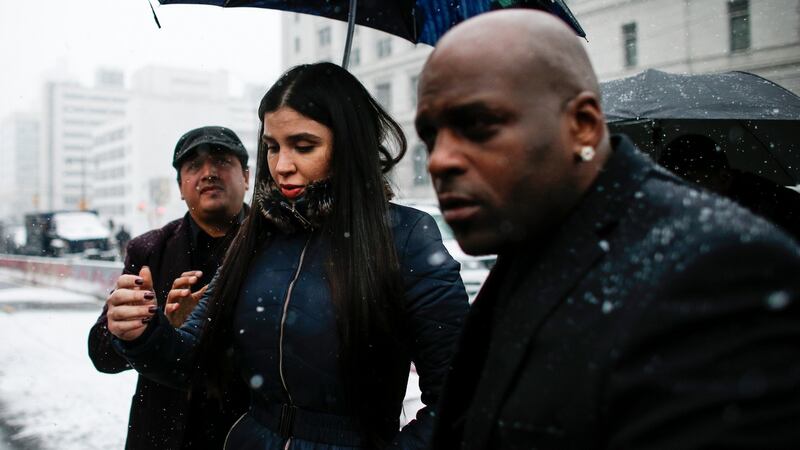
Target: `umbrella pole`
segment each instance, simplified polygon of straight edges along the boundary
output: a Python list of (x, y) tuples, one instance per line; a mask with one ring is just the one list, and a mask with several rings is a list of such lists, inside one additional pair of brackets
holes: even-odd
[(348, 27), (343, 58), (342, 65), (344, 69), (348, 68), (351, 49), (353, 36), (354, 32), (357, 4), (357, 0), (350, 0), (348, 15)]

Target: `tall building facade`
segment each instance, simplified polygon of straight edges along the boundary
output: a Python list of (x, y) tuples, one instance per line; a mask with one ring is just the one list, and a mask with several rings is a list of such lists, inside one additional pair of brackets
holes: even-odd
[[(602, 81), (628, 76), (649, 68), (686, 73), (721, 72), (735, 70), (749, 71), (773, 80), (796, 93), (800, 93), (800, 0), (566, 0), (587, 34), (586, 46), (599, 77)], [(394, 173), (394, 183), (402, 197), (426, 197), (434, 195), (426, 171), (427, 153), (417, 137), (413, 125), (418, 74), (431, 49), (428, 45), (414, 46), (406, 41), (368, 28), (357, 26), (350, 61), (350, 69), (403, 127), (409, 142), (408, 155)], [(284, 69), (302, 63), (322, 61), (341, 62), (346, 35), (346, 23), (319, 17), (299, 14), (284, 14), (282, 20), (282, 60)]]
[(44, 102), (42, 110), (41, 143), (38, 157), (39, 169), (38, 189), (40, 197), (39, 202), (42, 210), (71, 210), (88, 208), (93, 170), (93, 165), (90, 156), (93, 140), (92, 136), (95, 128), (109, 121), (124, 116), (131, 94), (123, 88), (121, 73), (107, 70), (98, 71), (97, 83), (91, 88), (74, 83), (61, 81), (45, 83)]
[(32, 113), (14, 113), (4, 118), (0, 123), (0, 219), (10, 222), (20, 223), (23, 215), (38, 209), (40, 203), (38, 187), (39, 174), (38, 170), (40, 123), (38, 116)]
[(220, 125), (233, 129), (240, 137), (251, 156), (250, 165), (255, 165), (256, 141), (258, 131), (257, 102), (248, 95), (238, 98), (230, 98), (228, 87), (228, 74), (224, 72), (204, 72), (164, 67), (146, 67), (133, 75), (131, 97), (125, 115), (95, 128), (93, 133), (91, 157), (95, 164), (90, 205), (105, 219), (112, 219), (117, 226), (124, 225), (136, 235), (182, 216), (186, 211), (185, 203), (181, 199), (175, 171), (171, 165), (174, 146), (182, 134), (191, 129), (208, 125)]
[(675, 73), (703, 73), (739, 70), (751, 72), (769, 79), (796, 93), (800, 93), (800, 0), (569, 0), (568, 4), (587, 32), (587, 47), (595, 69), (602, 80), (625, 77), (653, 67)]

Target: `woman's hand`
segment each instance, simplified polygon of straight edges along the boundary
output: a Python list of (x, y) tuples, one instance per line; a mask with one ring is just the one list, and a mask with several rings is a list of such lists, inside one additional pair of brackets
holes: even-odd
[(127, 341), (135, 339), (141, 335), (157, 310), (157, 304), (152, 285), (152, 278), (149, 268), (145, 266), (141, 270), (138, 276), (134, 275), (123, 275), (118, 278), (116, 288), (107, 299), (107, 316), (109, 332), (118, 338)]

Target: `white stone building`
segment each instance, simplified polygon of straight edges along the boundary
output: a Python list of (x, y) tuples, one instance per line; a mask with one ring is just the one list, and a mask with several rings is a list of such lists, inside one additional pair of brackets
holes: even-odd
[(126, 115), (96, 128), (93, 135), (92, 159), (96, 164), (92, 187), (91, 208), (97, 210), (104, 219), (112, 219), (117, 226), (124, 225), (134, 236), (182, 216), (186, 211), (185, 203), (181, 200), (175, 172), (171, 164), (174, 147), (181, 135), (191, 129), (208, 125), (228, 126), (239, 135), (250, 154), (250, 166), (255, 165), (257, 129), (257, 100), (250, 98), (229, 98), (227, 72), (204, 72), (163, 67), (146, 67), (133, 75), (131, 98)]
[(123, 116), (130, 98), (122, 82), (122, 73), (104, 70), (98, 72), (96, 85), (92, 87), (62, 81), (45, 83), (44, 103), (42, 111), (41, 142), (38, 158), (39, 170), (38, 190), (40, 209), (47, 210), (83, 209), (88, 207), (91, 181), (93, 176), (93, 165), (89, 158), (92, 145), (92, 134), (95, 128), (108, 121)]
[(39, 205), (38, 184), (38, 156), (40, 132), (40, 124), (38, 116), (32, 113), (14, 113), (4, 118), (0, 123), (0, 220), (6, 222), (21, 223), (23, 214), (37, 210)]
[[(743, 70), (753, 72), (775, 81), (796, 93), (800, 93), (800, 0), (566, 0), (587, 34), (587, 49), (601, 80), (624, 77), (649, 68), (691, 73)], [(417, 76), (431, 48), (426, 45), (415, 46), (404, 40), (359, 25), (354, 40), (350, 68), (402, 126), (409, 141), (409, 153), (395, 172), (394, 181), (400, 195), (406, 197), (427, 197), (433, 194), (425, 169), (426, 154), (416, 135), (413, 125)], [(308, 15), (286, 13), (282, 19), (282, 60), (284, 68), (317, 61), (341, 62), (346, 34), (346, 23)]]
[(586, 31), (588, 40), (587, 47), (598, 75), (604, 80), (628, 76), (649, 68), (681, 73), (699, 73), (741, 70), (755, 73), (778, 83), (796, 93), (800, 93), (800, 0), (569, 0), (568, 4)]

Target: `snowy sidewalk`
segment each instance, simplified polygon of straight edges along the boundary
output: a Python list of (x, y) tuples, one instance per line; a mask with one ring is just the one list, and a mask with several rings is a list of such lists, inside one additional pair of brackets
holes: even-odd
[(25, 449), (62, 450), (123, 449), (127, 424), (128, 412), (136, 381), (136, 374), (131, 371), (115, 375), (102, 374), (96, 371), (88, 357), (86, 340), (90, 329), (100, 311), (101, 304), (91, 297), (84, 295), (68, 294), (60, 290), (26, 287), (13, 287), (3, 284), (0, 288), (0, 398), (0, 419), (16, 432), (7, 438), (16, 446)]

